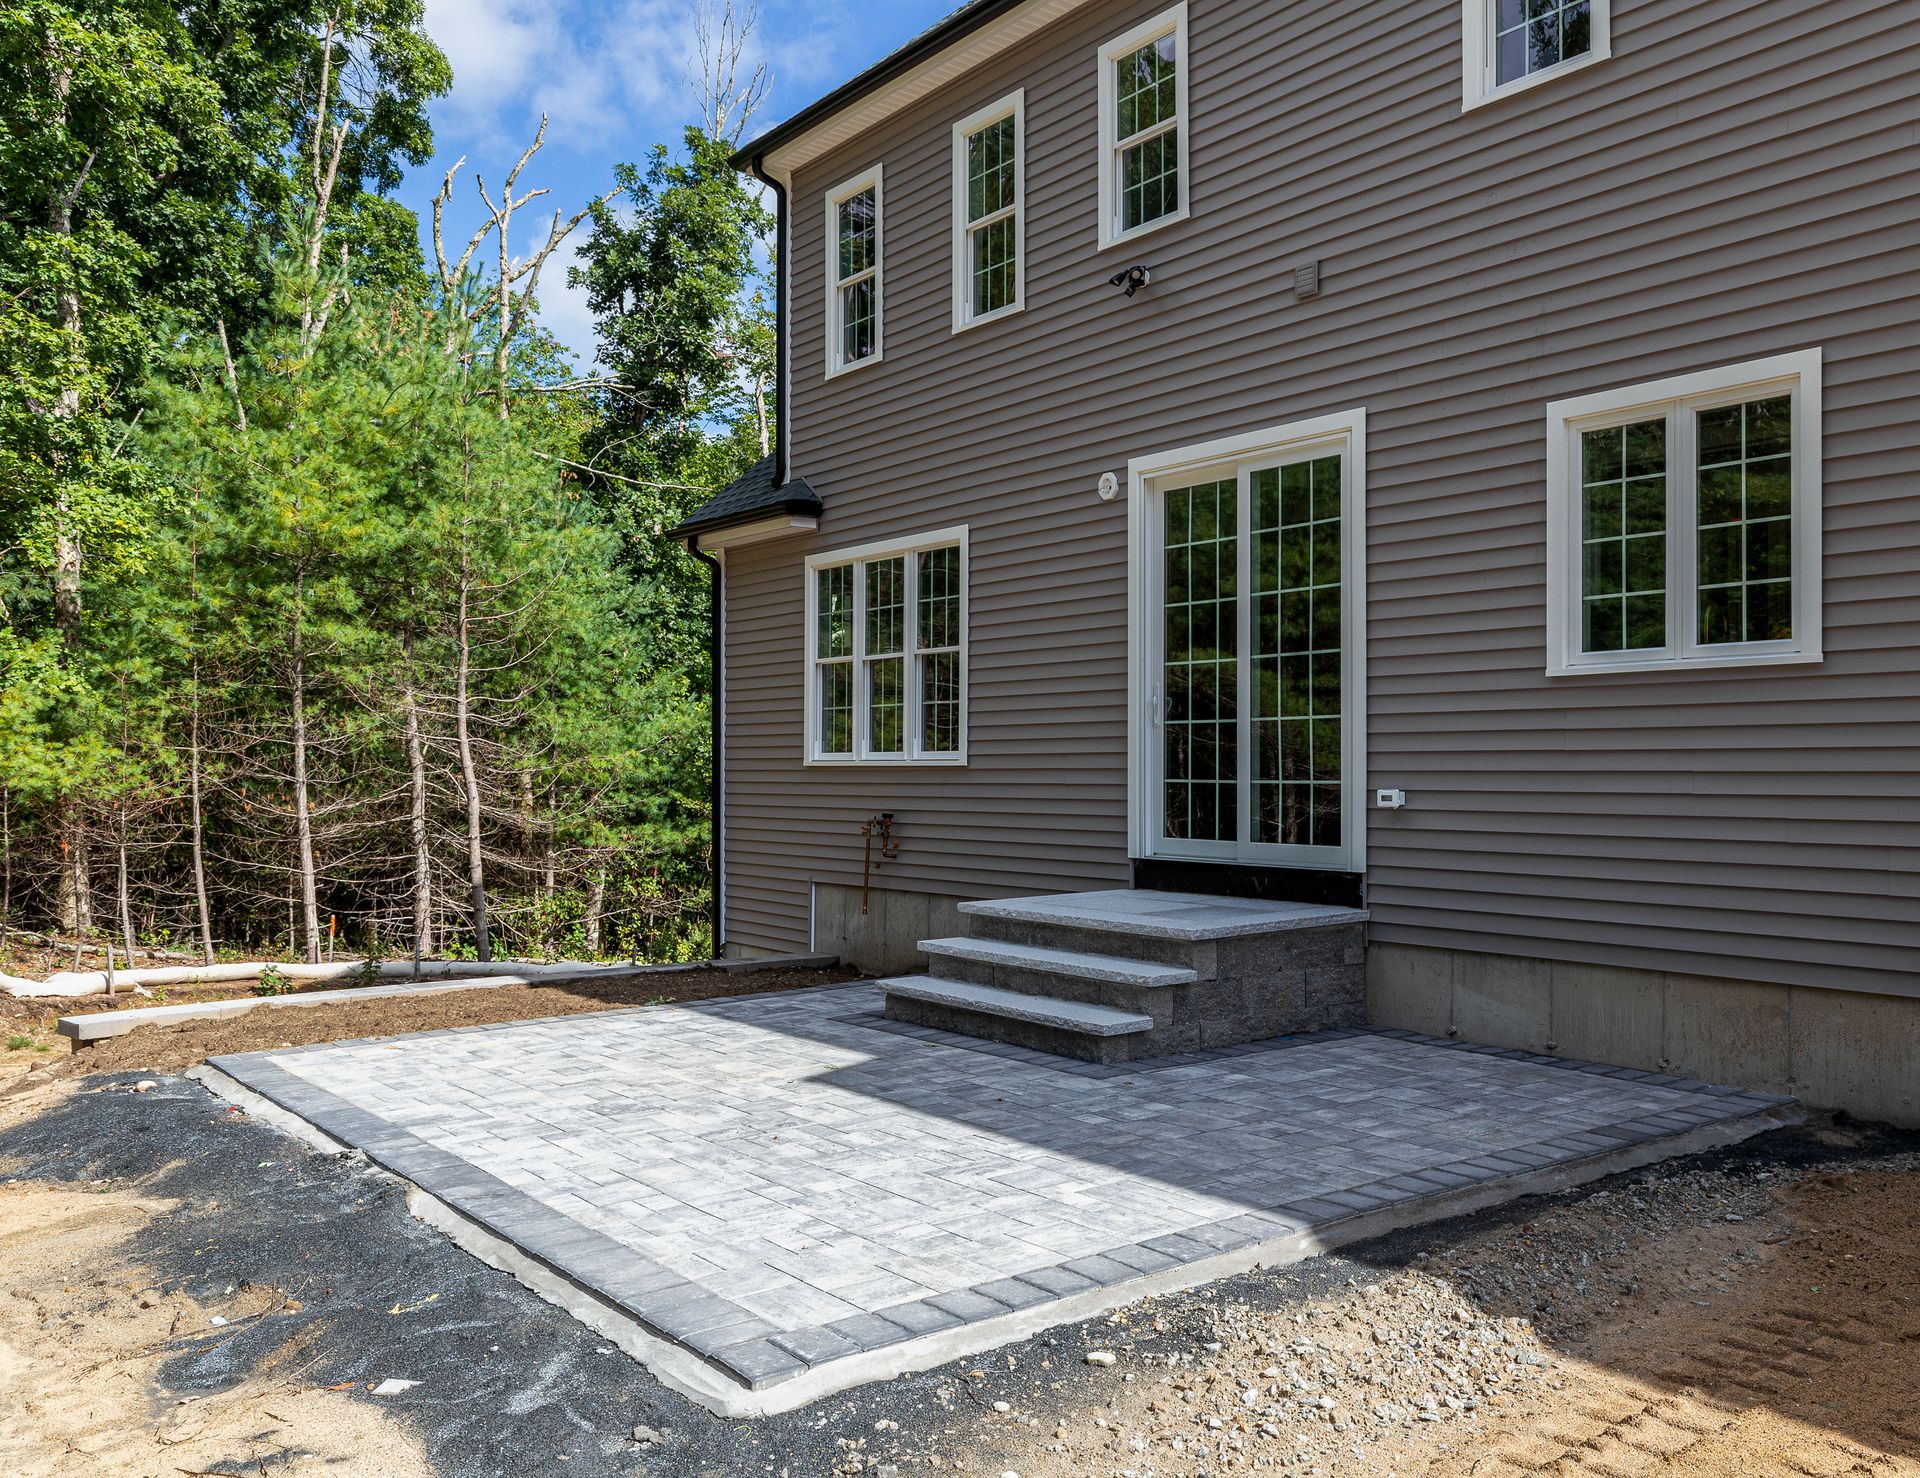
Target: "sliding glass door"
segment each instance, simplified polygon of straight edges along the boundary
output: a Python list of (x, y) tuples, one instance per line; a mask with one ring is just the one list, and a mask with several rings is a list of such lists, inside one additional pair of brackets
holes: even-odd
[(1157, 546), (1150, 563), (1150, 790), (1158, 811), (1156, 856), (1347, 870), (1354, 858), (1357, 736), (1350, 731), (1348, 689), (1359, 669), (1347, 644), (1350, 604), (1359, 593), (1349, 589), (1350, 454), (1344, 442), (1163, 478), (1149, 486), (1149, 515)]

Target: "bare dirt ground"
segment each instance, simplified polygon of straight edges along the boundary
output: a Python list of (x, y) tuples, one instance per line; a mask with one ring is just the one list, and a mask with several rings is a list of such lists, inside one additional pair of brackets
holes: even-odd
[(1229, 1302), (1210, 1318), (1197, 1348), (1139, 1348), (1132, 1331), (1164, 1332), (1168, 1321), (1150, 1304), (1113, 1323), (1119, 1391), (1097, 1407), (998, 1412), (1003, 1422), (1039, 1421), (994, 1451), (1025, 1478), (1071, 1474), (1196, 1475), (1257, 1468), (1310, 1474), (1506, 1478), (1527, 1474), (1682, 1475), (1920, 1475), (1920, 1154), (1866, 1166), (1704, 1175), (1684, 1162), (1574, 1197), (1533, 1218), (1446, 1246), (1377, 1281), (1359, 1278), (1300, 1309), (1266, 1312)]
[(302, 1381), (297, 1347), (237, 1387), (178, 1397), (166, 1389), (158, 1374), (181, 1332), (219, 1336), (296, 1302), (281, 1288), (229, 1285), (213, 1307), (176, 1288), (162, 1289), (149, 1269), (127, 1254), (131, 1237), (174, 1204), (123, 1190), (32, 1185), (0, 1185), (0, 1419), (0, 1470), (23, 1478), (62, 1475), (240, 1472), (335, 1473), (399, 1478), (431, 1472), (416, 1437), (372, 1406)]
[[(317, 1156), (166, 1072), (217, 1052), (457, 1024), (512, 1019), (801, 985), (836, 973), (733, 977), (694, 971), (619, 988), (532, 987), (349, 1008), (308, 1008), (126, 1037), (22, 1077), (0, 1105), (0, 1473), (267, 1473), (784, 1475), (1190, 1478), (1256, 1470), (1337, 1478), (1503, 1478), (1541, 1474), (1920, 1477), (1920, 1136), (1847, 1124), (1820, 1124), (1195, 1289), (759, 1422), (717, 1422), (583, 1327), (410, 1218), (401, 1185), (349, 1157)], [(376, 1397), (397, 1376), (419, 1385)]]
[[(175, 1073), (217, 1055), (494, 1023), (762, 993), (859, 979), (856, 973), (837, 968), (768, 970), (740, 973), (695, 969), (604, 982), (503, 987), (327, 1006), (262, 1009), (239, 1016), (164, 1027), (149, 1026), (77, 1050), (54, 1030), (59, 1015), (156, 1004), (152, 1000), (122, 999), (116, 1007), (96, 997), (65, 1001), (0, 998), (0, 1097), (29, 1085), (75, 1075), (140, 1069)], [(245, 986), (172, 993), (168, 1004), (252, 994)]]

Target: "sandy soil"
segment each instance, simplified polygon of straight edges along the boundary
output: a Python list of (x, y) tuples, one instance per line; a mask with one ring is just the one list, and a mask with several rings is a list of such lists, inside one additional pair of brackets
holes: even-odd
[(216, 1055), (562, 1015), (624, 1009), (668, 1002), (687, 1002), (836, 983), (863, 977), (838, 968), (731, 973), (715, 970), (692, 970), (597, 983), (499, 988), (329, 1006), (263, 1009), (236, 1017), (164, 1027), (147, 1027), (76, 1050), (54, 1031), (58, 1016), (99, 1003), (27, 1001), (0, 996), (0, 1043), (21, 1038), (26, 1045), (0, 1050), (0, 1094), (71, 1075), (136, 1070), (178, 1072)]
[(1196, 1349), (1129, 1350), (1131, 1327), (1153, 1328), (1154, 1304), (1125, 1312), (1114, 1322), (1118, 1393), (1104, 1405), (1054, 1414), (1010, 1409), (994, 1455), (1026, 1478), (1089, 1474), (1197, 1475), (1254, 1468), (1342, 1477), (1508, 1478), (1537, 1473), (1751, 1478), (1766, 1474), (1920, 1476), (1920, 1157), (1889, 1168), (1729, 1180), (1677, 1169), (1558, 1206), (1535, 1221), (1469, 1240), (1376, 1282), (1358, 1281), (1299, 1310), (1224, 1309)]
[(0, 1184), (0, 1392), (0, 1470), (21, 1477), (100, 1474), (331, 1473), (399, 1478), (431, 1472), (415, 1440), (371, 1404), (302, 1383), (298, 1349), (289, 1349), (280, 1363), (223, 1392), (182, 1396), (169, 1390), (159, 1374), (171, 1352), (189, 1342), (201, 1343), (290, 1303), (283, 1289), (236, 1285), (218, 1308), (205, 1307), (179, 1290), (157, 1286), (149, 1272), (126, 1256), (126, 1244), (152, 1217), (168, 1215), (173, 1205), (126, 1190)]

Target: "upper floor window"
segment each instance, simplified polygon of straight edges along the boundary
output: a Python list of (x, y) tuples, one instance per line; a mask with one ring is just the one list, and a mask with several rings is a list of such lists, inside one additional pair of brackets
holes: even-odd
[(876, 545), (810, 557), (807, 563), (808, 695), (805, 754), (812, 763), (965, 763), (966, 740), (967, 535), (959, 528), (901, 544)]
[(828, 338), (827, 373), (831, 375), (882, 357), (883, 280), (882, 171), (877, 164), (871, 171), (841, 185), (827, 196)]
[(1552, 404), (1548, 407), (1550, 674), (1631, 670), (1657, 664), (1711, 665), (1818, 660), (1821, 654), (1821, 356), (1813, 350)]
[(1024, 92), (1020, 92), (961, 122), (954, 127), (955, 222), (954, 330), (998, 315), (1018, 311), (1024, 304)]
[(1463, 0), (1465, 75), (1465, 105), (1470, 108), (1499, 94), (1524, 88), (1610, 55), (1610, 0)]
[(1152, 228), (1186, 218), (1188, 211), (1188, 156), (1187, 9), (1184, 2), (1102, 47), (1099, 54), (1102, 175), (1100, 183), (1101, 247), (1117, 244)]

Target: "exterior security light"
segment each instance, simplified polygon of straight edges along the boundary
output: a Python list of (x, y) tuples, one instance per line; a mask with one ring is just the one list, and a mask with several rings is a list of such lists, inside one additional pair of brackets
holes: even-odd
[(1149, 285), (1152, 279), (1152, 269), (1145, 265), (1135, 265), (1117, 273), (1109, 280), (1112, 287), (1124, 287), (1126, 297), (1132, 299), (1142, 287)]

